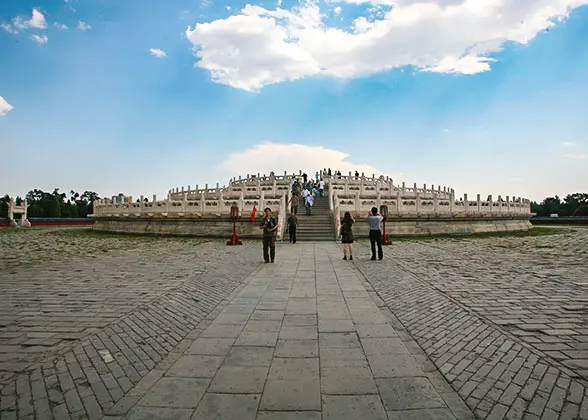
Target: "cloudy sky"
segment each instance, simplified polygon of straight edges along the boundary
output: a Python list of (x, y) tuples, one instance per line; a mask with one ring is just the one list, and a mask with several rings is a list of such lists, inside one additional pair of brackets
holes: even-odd
[(1, 0), (0, 5), (0, 143), (3, 158), (0, 167), (0, 194), (23, 195), (31, 189), (92, 190), (105, 197), (119, 193), (161, 195), (173, 186), (226, 183), (230, 177), (255, 172), (330, 168), (390, 175), (399, 182), (452, 186), (457, 193), (525, 196), (538, 201), (549, 195), (588, 191), (588, 0), (266, 0), (248, 3), (240, 0)]

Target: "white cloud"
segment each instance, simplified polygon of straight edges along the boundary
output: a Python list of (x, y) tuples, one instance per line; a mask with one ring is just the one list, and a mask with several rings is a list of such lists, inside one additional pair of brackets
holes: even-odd
[(12, 21), (12, 25), (5, 23), (0, 24), (0, 28), (1, 27), (8, 32), (13, 33), (17, 33), (20, 31), (30, 29), (47, 29), (47, 24), (44, 15), (36, 9), (32, 9), (32, 16), (30, 19), (26, 19), (26, 17), (20, 16), (15, 17)]
[(31, 38), (33, 41), (40, 45), (43, 45), (47, 43), (48, 41), (48, 37), (45, 35), (40, 36), (38, 35), (32, 35)]
[(68, 26), (67, 25), (56, 22), (54, 22), (54, 26), (59, 29), (63, 30), (67, 30), (68, 28)]
[(588, 159), (588, 155), (584, 154), (576, 153), (572, 154), (566, 154), (565, 157), (571, 159), (584, 160)]
[(19, 31), (17, 31), (9, 24), (5, 23), (1, 23), (0, 25), (0, 29), (1, 28), (10, 33), (16, 33)]
[(226, 7), (225, 5), (226, 10), (230, 12), (231, 10), (231, 6), (227, 5)]
[(160, 49), (150, 48), (150, 50), (149, 50), (151, 54), (152, 55), (159, 58), (162, 58), (167, 56), (166, 52)]
[(86, 23), (82, 21), (79, 21), (78, 24), (77, 28), (83, 31), (91, 29), (92, 27), (91, 25)]
[(33, 9), (31, 19), (24, 21), (22, 17), (17, 17), (13, 20), (13, 24), (16, 29), (21, 30), (32, 28), (41, 29), (46, 29), (47, 27), (46, 21), (44, 15), (36, 9)]
[(560, 144), (559, 145), (567, 147), (575, 146), (575, 143), (573, 142), (562, 141), (558, 143)]
[(291, 174), (302, 170), (309, 174), (314, 175), (315, 171), (330, 167), (332, 171), (340, 170), (342, 174), (347, 174), (350, 170), (353, 174), (356, 170), (368, 176), (385, 174), (392, 177), (395, 181), (403, 176), (399, 173), (394, 174), (382, 172), (370, 165), (351, 162), (347, 160), (350, 155), (344, 152), (319, 146), (314, 146), (291, 143), (287, 144), (280, 144), (268, 142), (255, 145), (249, 149), (232, 154), (218, 166), (233, 175), (242, 175), (255, 173), (268, 174), (273, 170), (277, 175), (284, 170)]
[(188, 27), (186, 35), (193, 45), (198, 58), (197, 66), (208, 70), (216, 82), (251, 91), (256, 91), (269, 84), (311, 76), (322, 75), (340, 78), (351, 78), (405, 66), (413, 66), (422, 71), (446, 73), (473, 74), (491, 70), (492, 56), (507, 42), (526, 44), (540, 32), (555, 25), (555, 21), (565, 19), (573, 9), (588, 3), (587, 0), (341, 0), (350, 3), (367, 3), (388, 7), (374, 19), (369, 16), (360, 16), (353, 23), (350, 31), (327, 27), (323, 21), (324, 15), (312, 0), (304, 0), (301, 5), (290, 10), (280, 8), (269, 10), (259, 6), (248, 5), (238, 13), (223, 19), (196, 24), (194, 28)]
[(340, 6), (336, 6), (333, 11), (335, 15), (339, 15), (341, 13), (342, 9)]
[(5, 115), (9, 112), (15, 108), (7, 102), (1, 95), (0, 97), (0, 117)]

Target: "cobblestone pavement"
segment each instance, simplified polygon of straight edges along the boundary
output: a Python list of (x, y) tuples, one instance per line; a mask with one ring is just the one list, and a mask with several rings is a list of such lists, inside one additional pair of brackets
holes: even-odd
[[(220, 241), (203, 243), (187, 239), (142, 238), (93, 234), (82, 231), (33, 231), (1, 234), (0, 262), (11, 261), (0, 274), (0, 419), (54, 419), (98, 418), (129, 391), (178, 345), (221, 301), (229, 296), (259, 265), (259, 247), (255, 243), (239, 247), (227, 247)], [(22, 254), (13, 254), (11, 250), (20, 248)], [(35, 249), (47, 252), (39, 256)]]
[(339, 247), (333, 243), (281, 245), (275, 264), (263, 264), (260, 270), (253, 273), (243, 287), (217, 308), (133, 389), (106, 413), (105, 419), (168, 419), (311, 420), (474, 419), (467, 407), (354, 267), (341, 259)]
[(454, 239), (412, 242), (397, 242), (386, 248), (383, 261), (369, 261), (369, 245), (356, 243), (356, 265), (407, 330), (427, 354), (478, 417), (484, 419), (553, 419), (588, 419), (588, 231), (584, 229), (557, 235), (521, 238)]

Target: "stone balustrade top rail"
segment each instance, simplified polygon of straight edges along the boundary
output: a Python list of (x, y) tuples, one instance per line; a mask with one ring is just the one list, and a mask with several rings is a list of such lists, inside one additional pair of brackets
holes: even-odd
[[(242, 190), (253, 195), (263, 191), (276, 193), (278, 191), (289, 190), (289, 186), (294, 178), (302, 178), (302, 170), (298, 174), (285, 172), (279, 175), (273, 173), (267, 174), (247, 174), (246, 178), (238, 177), (231, 178), (228, 186), (216, 184), (216, 187), (209, 187), (207, 183), (203, 189), (198, 186), (178, 187), (169, 190), (168, 195), (175, 200), (181, 200), (185, 194), (190, 199), (197, 199), (203, 197), (217, 197), (221, 194), (228, 195), (232, 193), (238, 193)], [(357, 191), (361, 194), (377, 193), (381, 191), (400, 191), (404, 194), (408, 193), (435, 194), (446, 196), (455, 191), (448, 187), (438, 186), (436, 190), (433, 184), (428, 189), (426, 184), (420, 189), (415, 182), (411, 188), (404, 182), (400, 185), (394, 185), (393, 179), (383, 175), (378, 177), (373, 173), (371, 177), (364, 174), (356, 176), (350, 172), (346, 175), (328, 175), (322, 171), (318, 174), (327, 184), (335, 189), (342, 189), (341, 185), (345, 185), (344, 192)], [(308, 179), (315, 179), (310, 175)]]
[[(505, 214), (530, 215), (530, 200), (519, 197), (506, 197), (506, 202), (500, 195), (495, 202), (490, 195), (484, 202), (478, 193), (476, 201), (468, 200), (467, 194), (457, 199), (452, 188), (437, 186), (407, 186), (405, 182), (396, 186), (391, 178), (387, 177), (343, 175), (329, 175), (320, 172), (328, 187), (331, 211), (335, 214), (350, 211), (357, 213), (368, 212), (373, 206), (388, 205), (391, 216), (438, 215), (448, 216), (465, 214), (482, 217), (491, 217), (497, 214)], [(266, 206), (272, 207), (275, 211), (285, 211), (284, 203), (288, 202), (291, 180), (302, 176), (301, 170), (299, 174), (267, 175), (249, 175), (245, 178), (231, 178), (228, 187), (217, 184), (215, 188), (184, 187), (169, 190), (166, 200), (158, 200), (154, 194), (150, 203), (142, 195), (137, 203), (113, 203), (108, 200), (95, 200), (93, 216), (100, 217), (133, 215), (151, 217), (156, 215), (182, 217), (187, 216), (228, 215), (232, 206), (238, 206), (240, 215), (250, 214), (254, 206), (260, 211)]]

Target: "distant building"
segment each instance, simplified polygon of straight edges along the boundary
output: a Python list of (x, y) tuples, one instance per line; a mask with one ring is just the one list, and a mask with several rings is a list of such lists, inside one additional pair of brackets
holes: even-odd
[(111, 201), (111, 202), (115, 204), (132, 203), (132, 196), (125, 196), (125, 195), (121, 193), (116, 196), (112, 196)]

